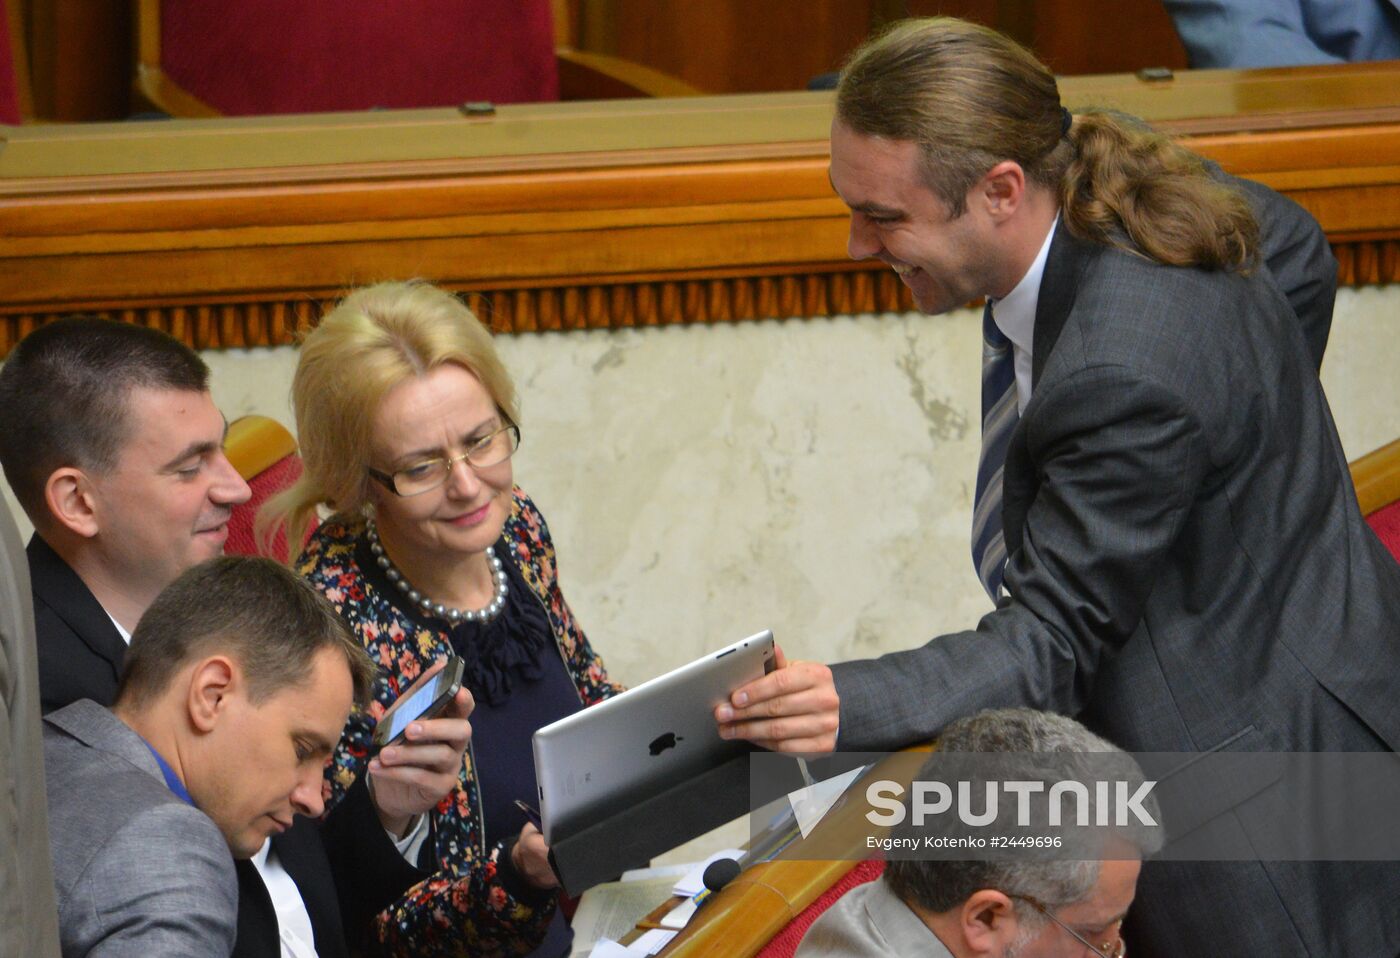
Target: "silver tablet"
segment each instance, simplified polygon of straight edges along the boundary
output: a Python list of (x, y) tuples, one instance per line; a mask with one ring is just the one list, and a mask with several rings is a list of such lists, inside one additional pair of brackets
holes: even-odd
[(544, 840), (550, 845), (613, 813), (656, 794), (677, 783), (753, 749), (747, 742), (720, 739), (712, 713), (734, 690), (774, 668), (774, 643), (772, 633), (766, 630), (535, 731), (533, 749)]

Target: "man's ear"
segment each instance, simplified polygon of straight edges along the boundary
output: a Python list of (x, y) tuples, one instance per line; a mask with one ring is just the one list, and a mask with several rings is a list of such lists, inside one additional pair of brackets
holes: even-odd
[(198, 732), (207, 733), (213, 730), (227, 713), (234, 694), (238, 693), (242, 680), (241, 672), (231, 659), (222, 655), (216, 655), (200, 661), (191, 672), (187, 705), (191, 723)]
[(1001, 221), (1007, 219), (1018, 210), (1025, 197), (1026, 179), (1024, 171), (1018, 163), (1006, 159), (992, 167), (973, 188), (974, 199), (983, 205), (987, 212), (994, 220)]
[(76, 534), (85, 538), (92, 538), (100, 532), (99, 514), (91, 478), (81, 469), (72, 466), (58, 468), (48, 478), (44, 487), (44, 497), (47, 508), (54, 521)]
[(1020, 931), (1013, 902), (1006, 894), (993, 889), (983, 889), (975, 892), (965, 900), (958, 910), (958, 928), (968, 951), (974, 954), (1001, 955), (1015, 942)]

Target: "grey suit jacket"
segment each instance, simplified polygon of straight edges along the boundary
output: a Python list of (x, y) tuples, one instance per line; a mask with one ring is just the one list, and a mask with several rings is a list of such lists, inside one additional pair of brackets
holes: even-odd
[(154, 956), (229, 956), (236, 931), (237, 883), (229, 849), (214, 822), (170, 791), (150, 750), (141, 738), (107, 709), (84, 699), (45, 717), (44, 742), (51, 837), (62, 949), (64, 957), (147, 958)]
[(891, 890), (882, 878), (851, 888), (821, 915), (808, 930), (795, 953), (795, 958), (952, 958), (952, 954), (936, 935)]
[[(1020, 705), (1070, 714), (1127, 750), (1393, 750), (1400, 742), (1400, 634), (1400, 569), (1361, 519), (1343, 455), (1300, 323), (1267, 270), (1247, 276), (1161, 266), (1109, 247), (1077, 241), (1060, 227), (1053, 239), (1039, 298), (1033, 349), (1033, 394), (1013, 435), (1005, 464), (1003, 518), (1009, 557), (1006, 582), (1010, 595), (972, 631), (941, 637), (918, 649), (834, 667), (842, 708), (839, 747), (878, 750), (933, 737), (949, 720), (988, 707)], [(1393, 955), (1400, 951), (1400, 866), (1269, 864), (1149, 865), (1141, 880), (1133, 951), (1143, 954)]]
[(0, 501), (0, 955), (45, 958), (58, 955), (58, 939), (49, 855), (47, 819), (43, 783), (39, 690), (34, 631), (25, 558), (17, 530), (5, 504)]

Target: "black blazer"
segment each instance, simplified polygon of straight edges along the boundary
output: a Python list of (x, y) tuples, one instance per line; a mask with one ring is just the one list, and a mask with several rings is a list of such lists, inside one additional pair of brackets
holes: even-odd
[[(311, 919), (319, 958), (347, 958), (347, 941), (362, 940), (372, 917), (427, 874), (405, 861), (381, 827), (362, 779), (322, 824), (297, 816), (292, 828), (272, 840), (284, 868), (296, 883)], [(85, 698), (109, 707), (115, 699), (121, 666), (127, 647), (113, 623), (81, 578), (37, 533), (26, 549), (34, 600), (42, 708), (46, 713)], [(235, 863), (240, 887), (236, 958), (281, 958), (276, 915), (264, 883), (249, 861)]]
[[(272, 846), (282, 865), (297, 886), (310, 916), (318, 958), (348, 958), (350, 942), (358, 952), (368, 933), (370, 919), (400, 897), (411, 886), (428, 875), (406, 862), (383, 831), (361, 778), (323, 823), (298, 816), (290, 830), (272, 838)], [(237, 938), (231, 958), (278, 958), (281, 954), (275, 910), (263, 881), (250, 861), (238, 861), (239, 903)]]
[(42, 710), (46, 714), (85, 697), (108, 707), (114, 702), (121, 666), (127, 647), (116, 626), (74, 570), (36, 533), (26, 548), (34, 605)]

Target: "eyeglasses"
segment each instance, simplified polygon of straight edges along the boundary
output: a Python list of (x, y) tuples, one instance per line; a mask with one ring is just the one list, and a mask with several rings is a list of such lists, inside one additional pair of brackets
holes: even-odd
[(1124, 958), (1126, 951), (1126, 944), (1120, 935), (1116, 935), (1112, 941), (1097, 945), (1092, 943), (1056, 916), (1045, 904), (1030, 896), (1006, 893), (1009, 897), (1027, 902), (1044, 916), (1057, 925), (1092, 952), (1105, 958)]
[(458, 456), (421, 459), (391, 474), (367, 466), (368, 475), (400, 497), (411, 497), (431, 491), (446, 484), (456, 463), (463, 462), (478, 470), (498, 465), (509, 459), (520, 446), (520, 428), (512, 423), (507, 423), (488, 435), (478, 440)]

